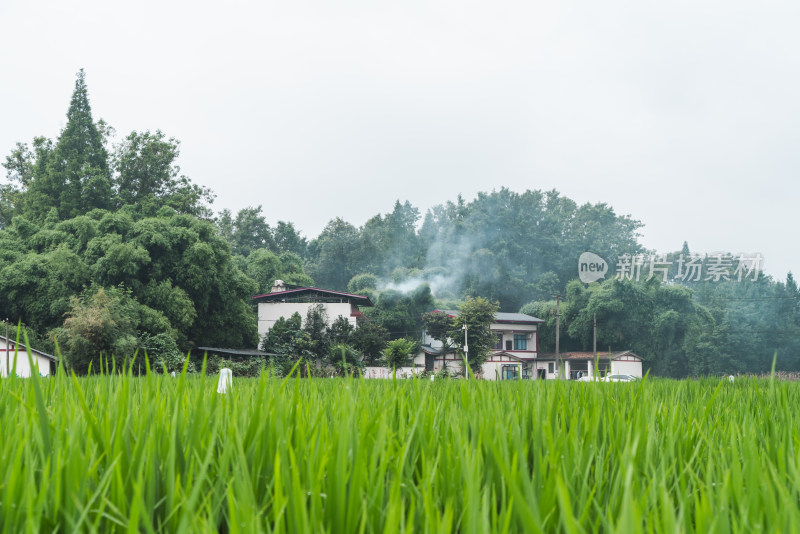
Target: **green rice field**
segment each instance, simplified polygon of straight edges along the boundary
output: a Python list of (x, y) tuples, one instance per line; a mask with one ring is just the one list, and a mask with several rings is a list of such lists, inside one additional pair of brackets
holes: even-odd
[(328, 532), (794, 532), (800, 529), (800, 383), (763, 379), (677, 381), (649, 379), (636, 383), (513, 382), (402, 380), (235, 378), (232, 392), (217, 394), (217, 376), (111, 375), (76, 378), (61, 373), (50, 378), (0, 379), (0, 527), (3, 532)]

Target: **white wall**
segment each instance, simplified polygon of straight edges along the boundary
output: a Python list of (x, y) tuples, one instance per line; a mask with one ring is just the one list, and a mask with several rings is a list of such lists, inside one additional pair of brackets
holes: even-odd
[[(393, 374), (394, 370), (384, 367), (366, 367), (364, 371), (364, 378), (368, 378), (389, 379), (393, 378)], [(403, 367), (396, 369), (396, 376), (398, 379), (403, 378), (409, 378), (422, 373), (424, 368)]]
[[(22, 347), (16, 355), (16, 369), (14, 365), (15, 352), (12, 343), (7, 344), (11, 346), (9, 351), (5, 339), (0, 339), (0, 376), (5, 377), (9, 376), (10, 370), (16, 370), (16, 376), (23, 377), (31, 377), (31, 369), (28, 354)], [(50, 361), (47, 357), (34, 353), (32, 355), (35, 371), (44, 376), (50, 375)]]
[(482, 366), (482, 375), (483, 379), (493, 381), (498, 380), (502, 380), (502, 370), (503, 366), (512, 365), (517, 367), (520, 379), (522, 379), (524, 365), (520, 362), (511, 362), (505, 361), (506, 362), (497, 361), (499, 362), (486, 361)]
[(434, 372), (437, 373), (441, 372), (444, 367), (444, 363), (446, 362), (447, 369), (451, 374), (456, 373), (463, 373), (463, 360), (459, 358), (453, 358), (452, 354), (449, 354), (446, 360), (443, 360), (442, 357), (437, 357), (434, 362)]
[(536, 367), (534, 379), (538, 379), (538, 369), (542, 369), (545, 370), (545, 379), (554, 379), (558, 378), (558, 370), (557, 365), (553, 362), (554, 373), (549, 373), (549, 361), (536, 361)]
[[(490, 327), (491, 331), (495, 334), (503, 334), (502, 350), (505, 350), (505, 344), (506, 340), (511, 340), (513, 345), (514, 334), (526, 334), (527, 340), (527, 347), (525, 351), (533, 352), (536, 351), (537, 341), (537, 325), (512, 324), (500, 323), (492, 323)], [(433, 348), (441, 348), (442, 342), (434, 339), (427, 334), (427, 332), (423, 332), (422, 343)], [(463, 336), (458, 341), (463, 343)], [(513, 349), (506, 352), (515, 352)]]
[(514, 334), (525, 334), (527, 347), (524, 351), (536, 351), (537, 335), (537, 325), (514, 324), (500, 323), (493, 323), (491, 327), (492, 333), (502, 334), (503, 338), (502, 345), (502, 349), (505, 350), (507, 340), (512, 342), (512, 349), (507, 352), (514, 352), (513, 347)]
[(611, 374), (625, 374), (638, 377), (642, 377), (642, 362), (630, 360), (629, 361), (613, 360), (611, 363)]
[[(304, 323), (309, 308), (318, 304), (318, 303), (268, 302), (258, 302), (258, 329), (259, 337), (263, 337), (279, 318), (283, 317), (287, 319), (292, 316), (295, 312), (299, 313)], [(344, 316), (354, 326), (356, 326), (356, 317), (352, 317), (353, 306), (349, 303), (321, 303), (328, 316), (328, 326), (339, 316)]]

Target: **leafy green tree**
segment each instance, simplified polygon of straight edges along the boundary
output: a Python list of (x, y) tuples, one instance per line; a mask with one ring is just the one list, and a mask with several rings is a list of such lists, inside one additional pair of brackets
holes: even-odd
[(134, 205), (146, 215), (154, 216), (161, 207), (168, 206), (179, 212), (207, 218), (210, 214), (208, 206), (213, 200), (213, 195), (209, 189), (191, 183), (189, 179), (180, 174), (180, 169), (175, 163), (179, 155), (179, 141), (174, 138), (168, 138), (158, 129), (155, 133), (133, 131), (117, 147), (112, 159), (112, 167), (116, 174), (114, 185), (116, 195), (115, 202), (117, 206)]
[(254, 208), (248, 207), (240, 210), (237, 214), (233, 224), (232, 246), (234, 254), (245, 256), (258, 249), (266, 249), (275, 250), (275, 245), (270, 228), (262, 214), (262, 208), (260, 205)]
[(364, 312), (370, 320), (375, 321), (388, 330), (392, 338), (406, 337), (411, 338), (419, 338), (422, 331), (422, 320), (423, 314), (434, 309), (434, 302), (429, 285), (423, 283), (411, 291), (406, 293), (391, 289), (379, 292), (374, 307), (366, 309)]
[(275, 245), (277, 251), (282, 253), (286, 252), (295, 254), (302, 259), (306, 256), (308, 244), (306, 238), (302, 237), (292, 222), (279, 221), (273, 230), (273, 238)]
[[(537, 326), (537, 338), (540, 352), (555, 352), (556, 312), (556, 300), (548, 301), (543, 300), (531, 302), (523, 306), (519, 311), (523, 313), (545, 321)], [(561, 347), (566, 347), (566, 345), (561, 345)], [(564, 330), (562, 327), (562, 335)]]
[(189, 347), (187, 333), (198, 317), (194, 304), (185, 291), (179, 287), (174, 286), (170, 279), (160, 281), (152, 280), (139, 289), (138, 300), (143, 304), (162, 313), (167, 319), (174, 330), (174, 341), (178, 346)]
[[(56, 330), (55, 334), (65, 356), (67, 364), (77, 373), (86, 373), (90, 365), (97, 370), (102, 360), (109, 364), (114, 363), (118, 369), (132, 358), (140, 344), (139, 333), (143, 318), (153, 311), (145, 309), (130, 296), (128, 292), (115, 288), (105, 289), (101, 287), (81, 299), (73, 297), (62, 328)], [(148, 327), (153, 328), (159, 321), (150, 317)], [(167, 328), (166, 321), (161, 321), (161, 326)]]
[(34, 177), (38, 161), (45, 162), (47, 155), (52, 149), (52, 142), (42, 137), (34, 138), (34, 149), (33, 153), (25, 143), (17, 143), (15, 148), (5, 161), (3, 165), (6, 171), (7, 184), (0, 185), (0, 229), (9, 228), (15, 215), (21, 215), (24, 198), (24, 194)]
[(383, 365), (391, 369), (395, 369), (409, 365), (412, 357), (418, 349), (418, 342), (403, 338), (388, 341), (386, 348), (383, 352)]
[(783, 368), (788, 369), (800, 369), (800, 290), (791, 272), (789, 272), (785, 283), (777, 283), (776, 288), (776, 327), (779, 331), (775, 337), (776, 349)]
[(356, 374), (356, 370), (363, 370), (364, 363), (358, 350), (351, 346), (345, 343), (335, 343), (330, 346), (330, 350), (328, 358), (328, 362), (333, 368), (338, 376), (346, 376)]
[(366, 320), (360, 322), (351, 337), (352, 344), (361, 354), (365, 362), (369, 365), (374, 365), (380, 359), (390, 337), (389, 331), (375, 321)]
[(315, 285), (314, 280), (305, 271), (305, 263), (299, 255), (293, 252), (287, 251), (280, 253), (281, 271), (279, 279), (281, 279), (288, 283), (299, 286), (310, 287)]
[(162, 208), (157, 216), (142, 218), (135, 210), (123, 209), (113, 212), (94, 210), (86, 215), (63, 221), (48, 219), (36, 224), (23, 217), (15, 217), (12, 227), (0, 232), (0, 258), (0, 306), (13, 316), (41, 332), (62, 325), (63, 315), (70, 309), (70, 298), (79, 295), (94, 283), (109, 286), (124, 285), (138, 301), (168, 317), (175, 330), (175, 338), (185, 350), (193, 344), (230, 347), (253, 346), (257, 343), (256, 321), (250, 301), (258, 286), (235, 267), (227, 247), (211, 223), (189, 215), (179, 215), (170, 208)]
[(451, 327), (447, 336), (453, 341), (453, 345), (464, 351), (464, 335), (463, 326), (467, 325), (468, 361), (472, 371), (478, 373), (490, 350), (496, 344), (496, 336), (492, 333), (490, 328), (495, 319), (499, 305), (481, 297), (472, 298), (468, 296), (459, 308), (459, 314), (451, 323)]
[(222, 236), (230, 244), (234, 254), (247, 257), (255, 251), (266, 250), (283, 258), (289, 258), (296, 272), (305, 277), (305, 270), (303, 258), (305, 256), (308, 243), (296, 230), (293, 223), (279, 221), (274, 229), (271, 229), (262, 213), (262, 206), (244, 208), (239, 211), (234, 219), (229, 209), (223, 210), (217, 219), (217, 225)]
[(309, 335), (302, 327), (302, 319), (298, 312), (288, 318), (280, 317), (261, 340), (260, 349), (267, 352), (271, 367), (281, 376), (285, 376), (297, 360), (301, 358), (311, 359), (313, 355), (311, 351), (311, 339)]
[(80, 256), (66, 248), (62, 247), (43, 253), (27, 252), (23, 254), (16, 254), (12, 261), (5, 262), (0, 270), (0, 300), (2, 307), (10, 317), (20, 320), (39, 331), (43, 331), (61, 324), (64, 315), (71, 307), (71, 298), (81, 293), (90, 283), (90, 270)]
[(336, 218), (328, 223), (319, 237), (312, 242), (310, 246), (316, 259), (309, 267), (309, 274), (324, 288), (343, 291), (354, 274), (353, 264), (358, 255), (358, 232), (356, 228), (340, 218)]
[(327, 331), (331, 344), (341, 344), (350, 345), (352, 341), (355, 332), (355, 328), (345, 316), (339, 316), (331, 323)]
[[(173, 336), (165, 333), (161, 333), (153, 335), (145, 333), (140, 336), (140, 345), (148, 359), (152, 369), (156, 372), (164, 371), (167, 373), (175, 372), (179, 374), (182, 370), (186, 356), (179, 349)], [(194, 372), (193, 362), (190, 362), (191, 368), (186, 371)]]
[[(597, 322), (597, 352), (631, 349), (645, 360), (645, 365), (655, 374), (666, 376), (702, 375), (730, 369), (732, 364), (721, 350), (720, 340), (725, 333), (709, 311), (694, 301), (692, 291), (684, 287), (665, 285), (655, 278), (640, 283), (630, 280), (611, 279), (586, 287), (576, 279), (567, 285), (566, 299), (561, 304), (561, 327), (560, 348), (562, 352), (591, 350), (594, 317)], [(540, 350), (553, 352), (555, 335), (555, 301), (532, 303), (523, 307), (521, 311), (545, 320), (539, 328)]]
[(303, 326), (303, 331), (308, 335), (309, 343), (309, 351), (312, 358), (319, 364), (325, 362), (330, 352), (330, 341), (327, 324), (328, 320), (327, 314), (324, 308), (321, 304), (309, 306)]
[(378, 281), (375, 275), (368, 273), (363, 273), (353, 277), (349, 282), (347, 287), (347, 291), (354, 294), (357, 294), (366, 289), (370, 289), (373, 290), (377, 288)]
[(469, 365), (473, 372), (479, 372), (490, 350), (496, 344), (496, 337), (491, 331), (491, 325), (494, 321), (499, 305), (481, 297), (467, 297), (459, 307), (459, 314), (453, 318), (442, 312), (435, 312), (428, 314), (425, 319), (425, 324), (431, 328), (426, 332), (433, 338), (441, 342), (446, 349), (454, 348), (464, 354), (465, 324), (467, 329), (466, 334), (468, 348), (467, 355)]
[(127, 205), (147, 216), (154, 216), (160, 207), (169, 206), (178, 212), (203, 217), (210, 217), (208, 206), (214, 199), (210, 189), (192, 184), (189, 179), (181, 175), (175, 161), (179, 154), (179, 142), (159, 132), (132, 132), (116, 148), (111, 159), (106, 146), (115, 130), (101, 120), (93, 121), (83, 69), (78, 74), (67, 115), (67, 123), (56, 142), (40, 137), (34, 139), (33, 150), (20, 143), (4, 163), (10, 183), (0, 188), (0, 227), (8, 227), (12, 216), (23, 214), (30, 220), (41, 220), (55, 208), (58, 219), (66, 220), (96, 209), (118, 209)]
[(575, 277), (577, 259), (581, 253), (590, 250), (609, 260), (614, 271), (613, 260), (621, 253), (635, 254), (643, 251), (637, 240), (640, 223), (626, 216), (618, 216), (612, 208), (604, 204), (586, 204), (582, 206), (554, 191), (528, 191), (518, 193), (503, 188), (489, 193), (479, 193), (475, 200), (468, 202), (461, 198), (429, 210), (419, 231), (420, 246), (426, 251), (424, 268), (441, 267), (446, 273), (436, 285), (438, 298), (448, 291), (455, 297), (479, 296), (498, 301), (503, 309), (518, 309), (526, 302), (546, 299), (551, 292), (564, 292), (563, 283)]
[(215, 220), (217, 227), (222, 238), (233, 248), (234, 223), (232, 213), (229, 209), (223, 209)]
[(243, 264), (245, 274), (250, 278), (257, 283), (257, 293), (267, 293), (276, 279), (281, 279), (282, 265), (279, 257), (267, 249), (258, 249), (251, 252)]
[(313, 285), (313, 280), (304, 271), (302, 260), (296, 254), (289, 252), (283, 253), (279, 256), (267, 249), (262, 248), (252, 251), (243, 264), (246, 275), (257, 283), (259, 293), (265, 293), (269, 291), (274, 281), (278, 279), (290, 284), (308, 287)]
[(353, 259), (353, 269), (362, 272), (374, 272), (386, 276), (396, 268), (416, 265), (423, 260), (422, 250), (416, 231), (416, 223), (419, 218), (419, 210), (411, 205), (408, 201), (401, 204), (399, 200), (395, 202), (393, 211), (385, 216), (377, 215), (368, 220), (359, 231), (357, 247), (358, 252)]
[(84, 73), (82, 69), (78, 74), (67, 116), (67, 123), (52, 151), (47, 150), (41, 154), (43, 161), (37, 161), (25, 195), (25, 212), (28, 217), (37, 218), (49, 212), (50, 208), (56, 207), (60, 219), (72, 218), (96, 208), (105, 209), (111, 207), (112, 191), (111, 172), (108, 163), (108, 155), (103, 143), (102, 135), (92, 117)]
[(443, 353), (449, 353), (452, 347), (452, 340), (448, 337), (454, 328), (454, 320), (447, 313), (439, 312), (424, 313), (423, 320), (426, 333), (431, 337), (441, 342)]

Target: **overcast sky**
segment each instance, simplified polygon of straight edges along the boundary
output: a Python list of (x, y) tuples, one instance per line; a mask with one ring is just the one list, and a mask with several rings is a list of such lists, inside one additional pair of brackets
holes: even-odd
[(800, 2), (760, 0), (498, 2), (442, 1), (230, 1), (226, 2), (3, 0), (0, 4), (0, 155), (38, 135), (56, 137), (63, 126), (77, 70), (84, 67), (95, 119), (104, 118), (119, 133), (159, 129), (183, 142), (180, 164), (185, 175), (217, 192), (214, 210), (263, 204), (268, 223), (290, 220), (309, 238), (316, 237), (329, 219), (339, 216), (358, 226), (373, 215), (390, 211), (395, 200), (407, 200), (421, 209), (505, 186), (517, 191), (554, 188), (578, 202), (604, 202), (644, 223), (642, 244), (660, 252), (678, 250), (686, 239), (693, 252), (762, 252), (767, 272), (783, 280), (787, 271), (800, 272), (800, 180)]

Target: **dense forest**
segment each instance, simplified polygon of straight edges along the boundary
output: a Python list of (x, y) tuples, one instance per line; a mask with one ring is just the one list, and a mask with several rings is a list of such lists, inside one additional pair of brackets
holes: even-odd
[[(561, 295), (561, 350), (592, 350), (592, 323), (596, 316), (599, 350), (634, 349), (654, 374), (673, 376), (769, 371), (776, 353), (778, 370), (800, 370), (800, 292), (790, 273), (784, 283), (758, 273), (754, 280), (677, 281), (617, 279), (614, 275), (588, 285), (578, 282), (577, 259), (588, 250), (610, 261), (624, 254), (647, 254), (638, 241), (641, 224), (604, 203), (579, 205), (553, 190), (514, 192), (504, 188), (435, 206), (423, 215), (411, 203), (398, 200), (390, 213), (375, 215), (359, 228), (339, 217), (330, 221), (318, 237), (308, 239), (289, 221), (270, 223), (261, 206), (212, 212), (213, 193), (182, 175), (178, 166), (179, 142), (158, 131), (132, 132), (118, 141), (112, 127), (93, 118), (83, 71), (78, 74), (64, 127), (57, 139), (36, 138), (29, 144), (19, 143), (5, 159), (6, 183), (0, 185), (0, 317), (25, 325), (32, 343), (52, 352), (57, 344), (75, 370), (84, 370), (97, 354), (133, 354), (138, 348), (165, 362), (180, 359), (180, 353), (197, 346), (258, 347), (252, 295), (269, 290), (273, 280), (367, 294), (377, 305), (364, 313), (392, 339), (418, 339), (424, 313), (438, 307), (455, 308), (468, 297), (483, 297), (498, 304), (501, 311), (524, 311), (545, 320), (540, 338), (541, 350), (554, 349), (556, 294)], [(690, 253), (687, 244), (671, 256)]]

